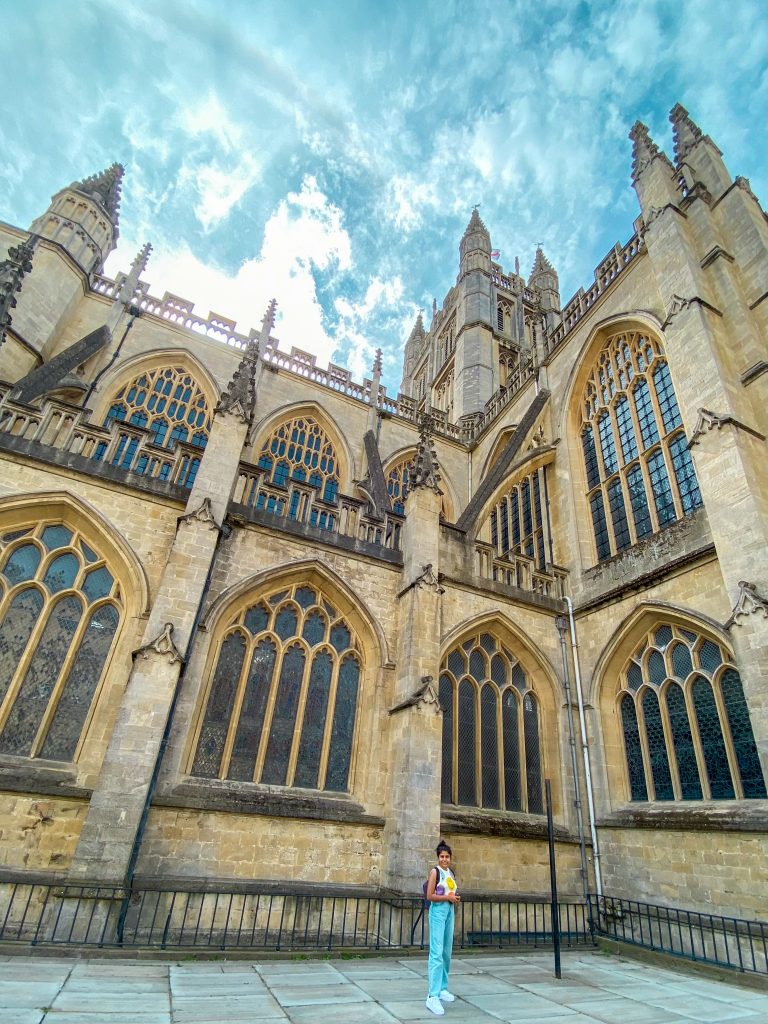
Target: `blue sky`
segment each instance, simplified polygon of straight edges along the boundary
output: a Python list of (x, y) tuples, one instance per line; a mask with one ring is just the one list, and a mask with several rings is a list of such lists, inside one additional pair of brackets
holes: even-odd
[(197, 312), (229, 315), (244, 332), (259, 324), (270, 296), (279, 301), (276, 335), (285, 350), (293, 345), (350, 368), (358, 380), (369, 371), (376, 347), (384, 349), (384, 379), (390, 393), (398, 391), (403, 343), (418, 310), (443, 297), (456, 278), (459, 240), (475, 202), (508, 269), (517, 255), (527, 276), (538, 241), (560, 274), (562, 302), (591, 281), (594, 267), (616, 241), (626, 242), (639, 210), (630, 182), (631, 146), (626, 134), (636, 118), (646, 121), (656, 142), (672, 153), (668, 111), (678, 100), (722, 149), (731, 172), (748, 176), (759, 199), (767, 198), (768, 22), (761, 0), (614, 0), (610, 2), (397, 0), (1, 0), (0, 218), (26, 228), (56, 190), (117, 160), (126, 165), (118, 251), (108, 260), (107, 273), (125, 270), (145, 240), (156, 248), (144, 276), (157, 296), (167, 290), (195, 301)]

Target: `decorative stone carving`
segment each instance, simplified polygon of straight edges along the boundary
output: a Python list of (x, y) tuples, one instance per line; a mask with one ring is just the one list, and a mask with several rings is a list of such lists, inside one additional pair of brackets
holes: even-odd
[(222, 395), (216, 408), (216, 413), (237, 415), (245, 424), (251, 424), (255, 407), (256, 396), (255, 389), (255, 373), (259, 355), (259, 345), (257, 341), (250, 341), (246, 346), (242, 360), (229, 383), (226, 390)]
[(388, 713), (392, 715), (411, 707), (425, 706), (434, 708), (436, 714), (441, 713), (441, 709), (438, 694), (433, 682), (433, 677), (428, 675), (421, 678), (421, 684), (413, 693), (410, 697), (390, 709)]
[(661, 217), (668, 207), (651, 207), (648, 212), (647, 216), (643, 217), (644, 223), (643, 230), (647, 231), (654, 222)]
[(140, 654), (145, 660), (153, 653), (163, 656), (168, 656), (171, 664), (177, 662), (183, 665), (184, 659), (178, 650), (173, 640), (174, 626), (169, 622), (164, 625), (162, 632), (151, 641), (134, 651), (132, 656), (135, 660)]
[(426, 587), (433, 590), (438, 594), (443, 594), (445, 589), (440, 586), (439, 577), (434, 574), (432, 564), (429, 563), (423, 566), (423, 572), (413, 582), (413, 586), (421, 588)]
[(444, 494), (439, 485), (441, 477), (432, 436), (434, 421), (432, 415), (426, 414), (421, 418), (419, 426), (420, 432), (420, 438), (414, 461), (414, 470), (411, 491), (425, 486), (432, 490), (438, 495)]
[(736, 176), (734, 180), (735, 185), (745, 191), (754, 201), (759, 203), (759, 201), (751, 188), (751, 184), (748, 178), (741, 176)]
[(764, 435), (729, 415), (721, 415), (704, 408), (699, 408), (697, 422), (687, 447), (690, 449), (698, 443), (701, 436), (715, 429), (719, 430), (726, 425), (730, 425), (754, 436), (761, 440), (765, 440)]
[(537, 431), (533, 435), (527, 449), (528, 451), (532, 451), (546, 445), (545, 435), (544, 432), (543, 425), (540, 425)]
[(36, 239), (36, 235), (31, 237), (17, 246), (13, 246), (8, 249), (6, 259), (0, 262), (0, 346), (5, 339), (6, 331), (12, 321), (10, 310), (17, 306), (16, 295), (21, 289), (24, 276), (31, 271)]
[(678, 314), (689, 308), (693, 300), (684, 298), (673, 293), (666, 318), (662, 328), (666, 328)]
[(210, 529), (220, 531), (221, 527), (216, 521), (212, 511), (211, 500), (209, 497), (204, 497), (199, 507), (178, 517), (177, 522), (179, 526), (186, 523), (196, 520), (202, 523), (207, 523), (211, 524)]
[(768, 618), (768, 600), (757, 592), (755, 584), (745, 581), (739, 581), (740, 592), (729, 619), (725, 622), (724, 627), (729, 630), (735, 625), (740, 625), (738, 619), (746, 615), (762, 612), (763, 618)]

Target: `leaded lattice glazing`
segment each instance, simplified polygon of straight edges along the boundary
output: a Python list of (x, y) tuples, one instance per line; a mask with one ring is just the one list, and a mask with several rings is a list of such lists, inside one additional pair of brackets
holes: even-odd
[(257, 464), (265, 473), (266, 481), (280, 487), (287, 487), (290, 481), (305, 483), (315, 488), (320, 498), (330, 503), (336, 503), (340, 484), (338, 456), (334, 445), (325, 428), (311, 416), (305, 414), (282, 421), (262, 444)]
[(164, 447), (171, 447), (180, 440), (202, 448), (206, 446), (211, 427), (212, 413), (204, 393), (192, 374), (180, 366), (144, 370), (115, 395), (106, 418), (105, 426), (113, 419), (146, 428), (152, 435), (153, 444)]
[(516, 554), (522, 554), (534, 559), (535, 567), (544, 572), (546, 568), (546, 550), (544, 530), (542, 493), (544, 476), (547, 468), (543, 467), (515, 482), (504, 495), (500, 497), (489, 516), (491, 542), (499, 555), (512, 557)]
[(44, 523), (5, 535), (0, 542), (0, 753), (70, 762), (75, 758), (120, 623), (122, 604), (119, 585), (102, 557), (76, 532), (62, 523)]
[(349, 789), (362, 663), (361, 648), (350, 626), (316, 588), (299, 583), (291, 588), (263, 596), (238, 611), (228, 623), (218, 644), (190, 770), (191, 775), (226, 780), (342, 792)]
[(633, 801), (664, 800), (754, 799), (766, 797), (766, 787), (750, 722), (749, 712), (738, 671), (721, 645), (693, 629), (662, 622), (642, 639), (620, 674), (618, 698), (630, 795)]
[(442, 799), (445, 803), (542, 814), (543, 770), (541, 747), (539, 702), (532, 690), (524, 667), (491, 633), (482, 632), (454, 647), (443, 660), (439, 686), (439, 696), (443, 714)]
[(610, 337), (597, 357), (584, 391), (581, 404), (581, 440), (597, 558), (602, 561), (672, 522), (694, 512), (702, 502), (669, 371), (660, 342), (637, 331), (627, 331)]

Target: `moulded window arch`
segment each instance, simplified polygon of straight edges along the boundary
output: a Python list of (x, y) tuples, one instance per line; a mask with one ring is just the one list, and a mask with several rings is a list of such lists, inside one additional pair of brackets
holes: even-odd
[(497, 637), (489, 632), (480, 632), (454, 646), (442, 661), (438, 696), (443, 713), (441, 801), (459, 805), (543, 814), (543, 771), (540, 703), (530, 684), (529, 674), (521, 663)]
[[(161, 447), (172, 447), (179, 441), (186, 441), (190, 438), (197, 447), (204, 448), (211, 429), (212, 414), (205, 394), (193, 375), (183, 367), (177, 366), (161, 366), (143, 370), (114, 394), (105, 419), (105, 426), (115, 420), (146, 428), (152, 436), (152, 442)], [(120, 461), (122, 454), (115, 459)]]
[(103, 557), (78, 530), (57, 519), (11, 529), (0, 537), (0, 753), (68, 762), (75, 760), (123, 618), (123, 601), (119, 582)]
[(246, 783), (256, 783), (339, 792), (349, 791), (363, 661), (360, 643), (348, 621), (314, 584), (298, 583), (253, 598), (227, 620), (216, 646), (190, 764), (190, 775)]
[(625, 765), (630, 799), (634, 802), (766, 798), (766, 787), (738, 670), (724, 646), (696, 628), (660, 621), (646, 634), (620, 672), (617, 696), (617, 709), (623, 740)]
[(631, 329), (609, 336), (595, 359), (582, 395), (580, 437), (597, 560), (605, 560), (701, 507), (702, 501), (669, 370), (661, 343), (649, 334)]
[(266, 482), (285, 488), (290, 480), (314, 486), (320, 498), (335, 505), (338, 498), (340, 482), (339, 458), (334, 444), (324, 426), (310, 415), (304, 413), (283, 420), (274, 428), (262, 444), (257, 462), (258, 467), (264, 472)]

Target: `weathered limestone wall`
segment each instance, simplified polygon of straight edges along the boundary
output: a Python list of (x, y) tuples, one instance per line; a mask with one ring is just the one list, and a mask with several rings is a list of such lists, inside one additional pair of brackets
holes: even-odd
[[(550, 889), (549, 853), (546, 839), (505, 838), (484, 836), (452, 835), (449, 831), (444, 837), (452, 848), (454, 865), (460, 893), (463, 889), (475, 892), (548, 896)], [(555, 842), (558, 893), (562, 896), (579, 896), (583, 894), (580, 873), (580, 852), (577, 842)]]
[(68, 867), (75, 849), (87, 807), (86, 801), (76, 799), (5, 792), (0, 799), (0, 868), (27, 871), (65, 871)]
[(766, 904), (766, 864), (768, 860), (768, 835), (740, 832), (601, 828), (601, 854), (605, 892), (610, 895), (722, 915), (764, 920)]
[(378, 886), (382, 870), (381, 829), (370, 825), (357, 826), (255, 815), (246, 817), (217, 812), (154, 807), (150, 813), (146, 834), (137, 868), (137, 875), (157, 879), (170, 877), (322, 883), (340, 885)]

